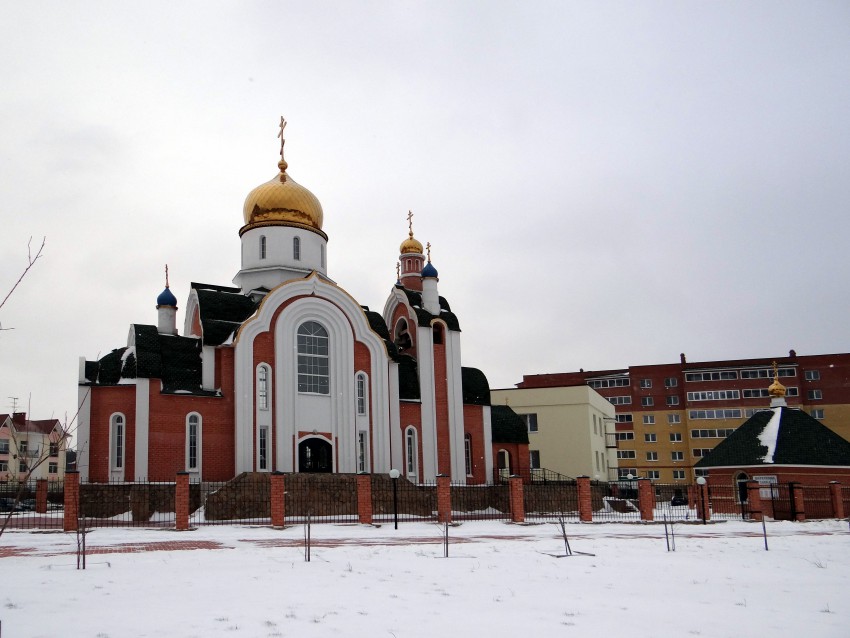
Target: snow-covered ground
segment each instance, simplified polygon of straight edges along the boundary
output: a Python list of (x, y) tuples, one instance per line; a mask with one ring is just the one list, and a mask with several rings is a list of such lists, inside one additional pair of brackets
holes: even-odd
[(360, 636), (397, 638), (447, 636), (540, 636), (713, 637), (767, 636), (850, 637), (850, 532), (846, 521), (768, 522), (769, 551), (765, 551), (759, 523), (676, 524), (675, 552), (667, 552), (663, 526), (634, 524), (567, 524), (573, 557), (563, 557), (565, 547), (556, 524), (518, 525), (494, 522), (469, 522), (450, 529), (449, 559), (444, 558), (438, 525), (407, 522), (399, 526), (313, 525), (311, 562), (304, 562), (304, 528), (208, 527), (186, 532), (146, 529), (97, 529), (88, 535), (87, 570), (76, 570), (75, 534), (11, 531), (0, 537), (0, 619), (3, 638), (72, 637), (122, 638), (126, 637), (295, 636)]

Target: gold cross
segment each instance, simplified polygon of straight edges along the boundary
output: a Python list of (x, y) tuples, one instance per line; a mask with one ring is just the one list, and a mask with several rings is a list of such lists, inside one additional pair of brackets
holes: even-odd
[(166, 288), (169, 288), (169, 281), (168, 266), (166, 263), (165, 267), (166, 285), (165, 283)]
[(430, 241), (426, 243), (427, 259), (430, 264), (431, 258), (430, 254), (431, 246)]
[(279, 130), (278, 136), (281, 140), (280, 152), (281, 158), (283, 158), (284, 152), (284, 145), (285, 141), (284, 136), (284, 130), (286, 126), (287, 122), (285, 120), (282, 115), (280, 119)]
[(412, 219), (414, 214), (409, 210), (407, 217), (407, 219), (409, 223), (409, 233), (410, 237), (413, 237), (412, 223)]

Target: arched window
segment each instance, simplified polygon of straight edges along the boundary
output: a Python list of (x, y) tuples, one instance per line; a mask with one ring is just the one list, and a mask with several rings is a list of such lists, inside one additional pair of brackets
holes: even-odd
[(297, 332), (298, 392), (329, 395), (329, 338), (326, 329), (320, 324), (314, 321), (307, 321), (299, 327)]
[(125, 426), (125, 418), (123, 414), (115, 413), (110, 418), (110, 469), (113, 471), (123, 471), (125, 458), (125, 439), (126, 435)]
[(267, 240), (266, 236), (261, 236), (259, 240), (259, 258), (262, 260), (266, 259), (267, 251)]
[(186, 418), (186, 471), (196, 473), (200, 471), (201, 465), (201, 416), (197, 413), (189, 413)]
[(325, 266), (325, 246), (321, 244), (320, 251), (321, 251), (320, 256), (320, 264), (323, 269)]
[(443, 344), (444, 340), (443, 339), (443, 326), (437, 323), (433, 326), (432, 330), (433, 336), (433, 344)]
[(264, 365), (260, 365), (257, 370), (257, 408), (260, 410), (269, 410), (269, 371), (268, 367)]
[(466, 434), (464, 438), (465, 467), (465, 471), (467, 476), (473, 476), (472, 450), (472, 443), (470, 434)]
[(412, 342), (410, 334), (408, 330), (408, 324), (404, 318), (400, 318), (396, 324), (394, 341), (399, 351), (404, 351), (408, 349), (412, 346)]
[(418, 449), (417, 434), (416, 430), (413, 426), (409, 426), (405, 433), (406, 475), (409, 480), (416, 481), (418, 474)]
[(358, 416), (364, 416), (367, 414), (366, 405), (366, 376), (363, 372), (356, 374), (356, 410)]
[(300, 261), (301, 257), (301, 246), (300, 237), (293, 237), (293, 259), (296, 261)]

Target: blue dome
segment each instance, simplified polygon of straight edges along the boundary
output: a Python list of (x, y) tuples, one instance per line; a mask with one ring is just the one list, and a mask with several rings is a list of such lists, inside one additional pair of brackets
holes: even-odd
[(157, 298), (157, 306), (177, 306), (177, 299), (167, 286), (163, 291)]
[(437, 269), (433, 266), (431, 262), (428, 262), (421, 272), (421, 277), (431, 277), (436, 278), (438, 277), (438, 273)]

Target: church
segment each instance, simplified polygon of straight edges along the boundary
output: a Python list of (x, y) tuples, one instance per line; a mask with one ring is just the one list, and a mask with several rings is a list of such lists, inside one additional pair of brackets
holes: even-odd
[(438, 272), (421, 242), (414, 237), (412, 215), (408, 214), (408, 232), (399, 249), (396, 279), (380, 313), (360, 304), (330, 277), (326, 267), (328, 237), (323, 230), (323, 209), (316, 196), (289, 176), (284, 155), (284, 121), (281, 117), (279, 174), (247, 194), (240, 229), (241, 267), (230, 286), (191, 283), (181, 335), (177, 328), (177, 301), (168, 283), (156, 300), (157, 325), (131, 324), (126, 344), (95, 361), (79, 360), (78, 468), (82, 479), (94, 482), (139, 480), (172, 481), (178, 472), (187, 472), (197, 481), (223, 481), (245, 472), (385, 473), (396, 468), (411, 482), (424, 483), (444, 474), (457, 483), (480, 484), (493, 482), (494, 465), (527, 458), (528, 439), (521, 420), (505, 406), (491, 407), (489, 384), (481, 370), (462, 366), (460, 322), (438, 290)]

